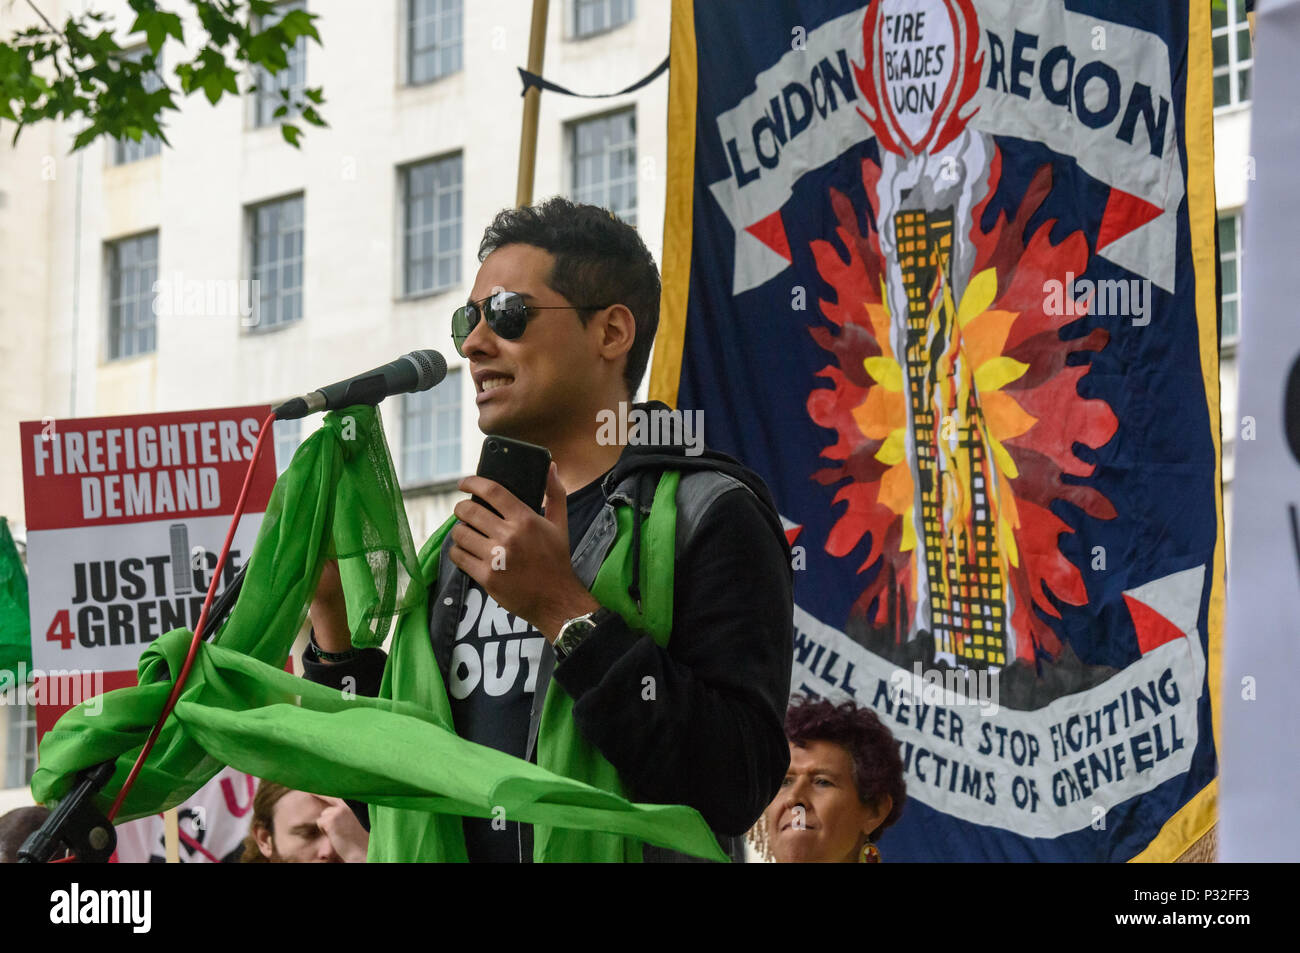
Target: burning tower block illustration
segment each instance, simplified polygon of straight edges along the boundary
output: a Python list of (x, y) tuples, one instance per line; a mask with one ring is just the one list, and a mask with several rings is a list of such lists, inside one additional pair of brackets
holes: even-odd
[[(907, 302), (906, 377), (916, 456), (914, 464), (921, 492), (920, 537), (923, 541), (926, 577), (930, 595), (930, 626), (937, 654), (950, 656), (957, 664), (976, 669), (1006, 664), (1006, 592), (988, 491), (993, 474), (987, 458), (982, 414), (970, 375), (960, 356), (951, 362), (955, 316), (942, 291), (951, 285), (950, 261), (953, 227), (953, 208), (937, 210), (908, 209), (894, 214), (898, 256)], [(950, 386), (948, 367), (967, 377), (967, 400), (961, 408), (947, 403), (958, 389)]]

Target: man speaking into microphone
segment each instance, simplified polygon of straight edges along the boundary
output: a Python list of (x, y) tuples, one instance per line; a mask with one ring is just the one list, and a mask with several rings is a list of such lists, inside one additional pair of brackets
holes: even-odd
[[(732, 459), (669, 434), (627, 428), (627, 417), (676, 414), (657, 402), (629, 407), (646, 369), (658, 320), (660, 285), (656, 264), (635, 230), (604, 210), (556, 198), (536, 207), (502, 211), (486, 229), (479, 251), (480, 268), (465, 307), (452, 316), (453, 338), (474, 379), (480, 431), (545, 447), (552, 455), (543, 516), (498, 483), (472, 475), (459, 488), (489, 505), (462, 499), (441, 542), (429, 591), (429, 635), (458, 735), (642, 802), (686, 804), (698, 810), (732, 859), (742, 859), (741, 837), (771, 801), (789, 765), (783, 726), (792, 662), (792, 575), (788, 545), (769, 492), (758, 476)], [(378, 695), (387, 657), (381, 649), (353, 649), (336, 565), (328, 563), (311, 609), (312, 643), (302, 657), (307, 679), (368, 695)], [(528, 862), (548, 855), (531, 827), (503, 817), (463, 819), (466, 854), (471, 861)], [(601, 859), (682, 860), (684, 856), (606, 834), (592, 844)]]

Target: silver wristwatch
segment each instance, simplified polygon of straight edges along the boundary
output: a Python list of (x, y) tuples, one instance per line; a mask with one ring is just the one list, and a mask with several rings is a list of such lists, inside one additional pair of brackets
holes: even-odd
[(552, 646), (558, 662), (568, 657), (582, 641), (589, 637), (596, 627), (612, 614), (608, 609), (602, 607), (589, 613), (566, 620)]

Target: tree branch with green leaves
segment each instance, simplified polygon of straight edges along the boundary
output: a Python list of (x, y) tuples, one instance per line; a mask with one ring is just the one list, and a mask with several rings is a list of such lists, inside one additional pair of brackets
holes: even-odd
[[(0, 129), (6, 121), (15, 123), (14, 143), (26, 126), (53, 119), (85, 123), (73, 140), (74, 153), (99, 137), (138, 141), (148, 134), (168, 145), (164, 121), (166, 110), (177, 111), (176, 95), (200, 92), (214, 106), (227, 94), (239, 96), (239, 75), (272, 77), (289, 68), (289, 54), (302, 37), (321, 43), (313, 14), (297, 8), (278, 16), (277, 5), (266, 0), (189, 0), (199, 28), (191, 27), (190, 40), (197, 40), (197, 52), (164, 74), (160, 53), (169, 38), (177, 41), (169, 47), (190, 51), (182, 16), (152, 0), (127, 0), (135, 17), (127, 33), (127, 46), (118, 44), (113, 18), (93, 11), (72, 15), (60, 26), (50, 21), (35, 0), (25, 0), (41, 22), (0, 40)], [(322, 89), (275, 90), (283, 101), (274, 113), (286, 142), (299, 148), (302, 132), (297, 119), (321, 128), (327, 125), (318, 108), (324, 104)], [(256, 83), (243, 92), (257, 93)], [(139, 34), (143, 45), (129, 41)]]

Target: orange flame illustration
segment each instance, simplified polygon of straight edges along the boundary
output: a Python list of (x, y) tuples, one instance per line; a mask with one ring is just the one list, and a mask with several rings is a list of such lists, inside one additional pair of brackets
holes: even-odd
[[(984, 451), (977, 458), (951, 453), (952, 436), (937, 429), (932, 441), (915, 440), (944, 461), (944, 494), (951, 507), (942, 536), (926, 558), (939, 561), (937, 583), (947, 599), (965, 599), (959, 588), (949, 591), (951, 565), (973, 545), (973, 512), (982, 505), (965, 488), (983, 486), (995, 531), (998, 566), (1013, 595), (1010, 622), (1018, 657), (1031, 662), (1042, 652), (1055, 657), (1061, 644), (1043, 616), (1061, 617), (1051, 598), (1076, 606), (1088, 601), (1082, 574), (1060, 551), (1059, 537), (1074, 530), (1050, 509), (1054, 500), (1068, 501), (1099, 520), (1115, 518), (1114, 507), (1097, 489), (1063, 481), (1061, 476), (1090, 477), (1094, 468), (1075, 455), (1075, 442), (1095, 449), (1109, 442), (1119, 422), (1105, 401), (1082, 398), (1077, 388), (1090, 366), (1066, 363), (1072, 353), (1101, 351), (1110, 338), (1102, 328), (1074, 340), (1061, 340), (1060, 329), (1081, 318), (1082, 306), (1067, 314), (1048, 314), (1045, 283), (1086, 271), (1089, 255), (1086, 237), (1078, 230), (1054, 246), (1049, 237), (1055, 220), (1044, 222), (1025, 240), (1026, 225), (1051, 190), (1051, 167), (1036, 172), (1013, 218), (1001, 214), (987, 233), (978, 226), (1001, 177), (1001, 155), (994, 153), (986, 196), (973, 211), (970, 236), (976, 251), (970, 279), (958, 297), (940, 269), (928, 294), (929, 307), (944, 310), (951, 333), (937, 349), (935, 398), (941, 406), (945, 428), (966, 428)], [(823, 545), (829, 556), (843, 557), (869, 536), (870, 550), (858, 573), (879, 569), (855, 602), (854, 612), (894, 630), (897, 641), (908, 637), (917, 600), (918, 565), (915, 445), (908, 454), (908, 372), (891, 345), (891, 323), (902, 320), (905, 304), (888, 302), (885, 280), (887, 266), (875, 231), (858, 229), (858, 212), (844, 194), (832, 189), (829, 196), (847, 258), (830, 241), (815, 241), (810, 246), (820, 275), (835, 290), (836, 301), (820, 300), (821, 311), (835, 328), (811, 327), (808, 332), (835, 360), (817, 373), (833, 386), (812, 390), (806, 404), (811, 419), (839, 436), (821, 455), (837, 464), (812, 474), (823, 485), (841, 484), (832, 502), (846, 505)], [(880, 168), (869, 160), (863, 162), (863, 179), (874, 222)]]

